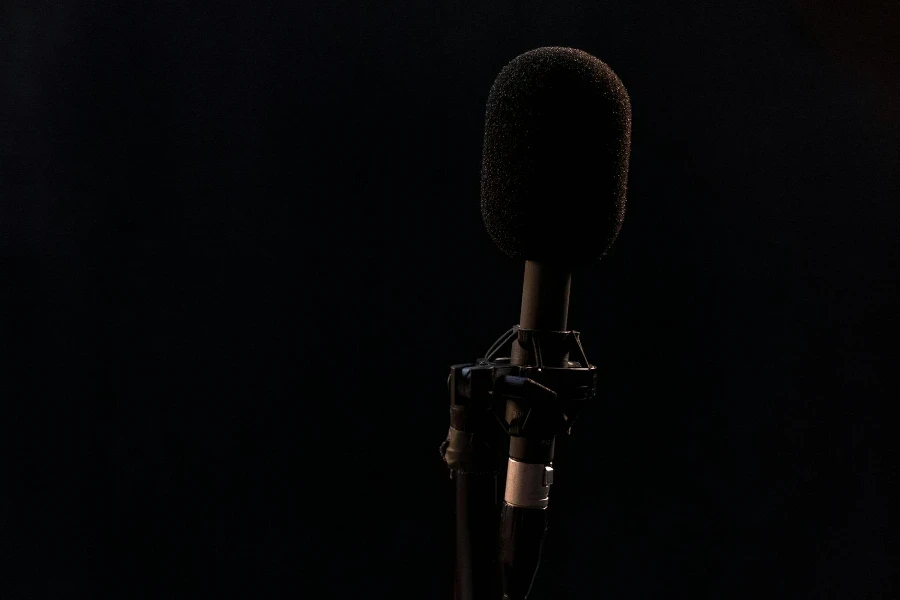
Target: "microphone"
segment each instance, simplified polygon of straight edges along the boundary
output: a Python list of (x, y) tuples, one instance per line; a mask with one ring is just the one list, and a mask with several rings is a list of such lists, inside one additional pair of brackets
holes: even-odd
[(545, 531), (556, 433), (567, 428), (567, 417), (558, 401), (562, 376), (572, 364), (565, 339), (572, 268), (586, 265), (606, 253), (618, 235), (623, 220), (630, 146), (631, 104), (623, 83), (607, 65), (585, 52), (571, 48), (547, 47), (523, 53), (503, 68), (493, 84), (487, 102), (482, 174), (482, 211), (486, 228), (496, 245), (510, 257), (526, 260), (518, 335), (512, 346), (510, 364), (522, 367), (521, 375), (547, 387), (542, 401), (530, 402), (521, 394), (509, 394), (505, 414), (510, 436), (509, 456), (501, 524), (500, 557), (504, 599), (525, 599), (537, 570)]
[[(448, 383), (451, 399), (451, 428), (440, 450), (456, 481), (457, 519), (457, 570), (455, 598), (465, 600), (502, 596), (504, 600), (525, 600), (530, 592), (540, 559), (546, 529), (556, 435), (570, 431), (582, 407), (596, 395), (597, 368), (587, 360), (577, 331), (567, 328), (572, 271), (602, 258), (616, 239), (623, 221), (630, 149), (631, 103), (622, 82), (606, 64), (582, 50), (546, 46), (519, 55), (501, 70), (490, 90), (486, 106), (481, 186), (481, 208), (486, 229), (498, 248), (510, 257), (525, 261), (520, 320), (476, 362), (452, 366)], [(511, 345), (508, 357), (499, 355), (506, 343)]]
[(571, 359), (567, 342), (569, 297), (573, 267), (584, 266), (605, 254), (617, 237), (624, 216), (631, 134), (631, 104), (624, 85), (606, 64), (579, 49), (551, 47), (532, 50), (517, 57), (498, 74), (487, 100), (481, 187), (481, 209), (488, 232), (503, 253), (526, 261), (518, 335), (512, 346), (510, 364), (521, 367), (520, 375), (547, 389), (536, 402), (517, 392), (507, 395), (506, 416), (510, 438), (506, 485), (501, 516), (500, 560), (504, 599), (523, 600), (530, 590), (538, 565), (546, 524), (556, 433), (570, 427), (565, 409), (559, 402), (567, 369), (590, 366)]

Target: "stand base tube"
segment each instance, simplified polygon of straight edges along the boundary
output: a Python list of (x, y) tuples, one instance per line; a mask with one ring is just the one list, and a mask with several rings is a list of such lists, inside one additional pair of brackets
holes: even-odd
[(496, 600), (501, 592), (497, 579), (498, 568), (496, 536), (489, 533), (498, 531), (499, 525), (499, 509), (497, 501), (497, 476), (489, 473), (470, 473), (458, 472), (456, 476), (456, 494), (457, 516), (456, 528), (457, 540), (457, 559), (455, 589), (454, 596), (456, 600)]
[(547, 508), (525, 508), (504, 503), (502, 508), (500, 532), (500, 554), (503, 600), (526, 600), (531, 588), (540, 562), (540, 558), (547, 526)]

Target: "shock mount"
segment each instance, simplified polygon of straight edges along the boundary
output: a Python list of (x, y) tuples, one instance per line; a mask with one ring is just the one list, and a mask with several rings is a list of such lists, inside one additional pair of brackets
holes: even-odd
[[(553, 475), (552, 461), (556, 435), (570, 432), (585, 404), (594, 399), (597, 389), (597, 367), (588, 362), (577, 331), (548, 331), (520, 328), (517, 324), (498, 338), (483, 357), (472, 363), (452, 365), (448, 381), (450, 400), (450, 429), (439, 450), (456, 486), (456, 563), (454, 593), (455, 600), (525, 599), (538, 567), (546, 526), (546, 506)], [(518, 504), (532, 508), (512, 515)], [(523, 359), (512, 365), (509, 357), (516, 353)]]

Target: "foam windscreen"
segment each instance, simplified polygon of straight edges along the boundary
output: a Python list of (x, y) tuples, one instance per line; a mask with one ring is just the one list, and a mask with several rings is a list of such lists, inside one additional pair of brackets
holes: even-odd
[(514, 258), (581, 266), (594, 261), (608, 250), (617, 236), (623, 220), (630, 149), (631, 111), (629, 96), (616, 74), (604, 63), (585, 52), (571, 48), (545, 47), (522, 53), (501, 70), (492, 87), (487, 101), (481, 187), (481, 209), (488, 233), (503, 252)]

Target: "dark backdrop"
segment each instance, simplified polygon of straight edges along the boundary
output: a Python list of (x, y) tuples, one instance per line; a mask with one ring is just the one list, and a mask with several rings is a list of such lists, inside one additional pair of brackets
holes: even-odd
[(500, 255), (482, 228), (478, 202), (484, 103), (495, 74), (515, 55), (541, 45), (578, 46), (612, 65), (631, 93), (634, 125), (628, 211), (618, 243), (595, 268), (575, 275), (570, 319), (602, 373), (601, 396), (570, 440), (555, 489), (551, 538), (533, 598), (889, 598), (898, 555), (888, 517), (888, 485), (897, 468), (887, 460), (898, 304), (898, 70), (896, 6), (874, 1), (824, 7), (802, 2), (271, 2), (61, 3), (33, 0), (2, 3), (0, 222), (3, 370), (0, 595), (11, 598), (200, 597), (448, 598), (451, 574), (451, 484), (437, 449), (446, 432), (448, 365), (472, 360), (517, 319), (522, 265)]

